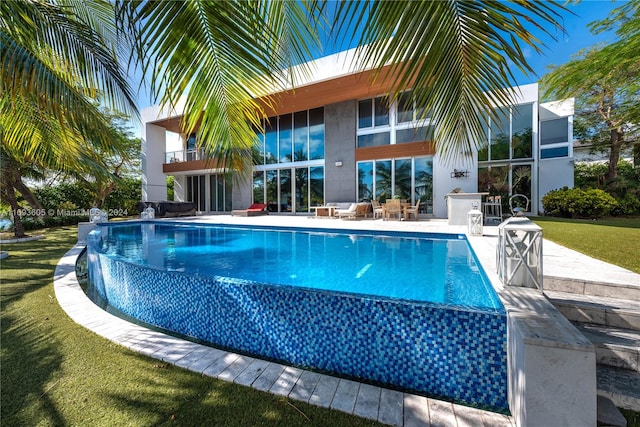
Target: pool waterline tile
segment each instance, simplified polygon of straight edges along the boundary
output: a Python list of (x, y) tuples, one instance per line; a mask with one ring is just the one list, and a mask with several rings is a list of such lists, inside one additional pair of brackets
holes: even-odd
[[(302, 401), (306, 401), (317, 406), (326, 407), (330, 406), (340, 379), (310, 371), (304, 371), (289, 397), (294, 398), (303, 397)], [(405, 426), (418, 425), (422, 426), (429, 425), (429, 409), (426, 397), (408, 393), (403, 393), (402, 419)], [(194, 350), (175, 362), (176, 365), (185, 368), (202, 366), (207, 367), (216, 357), (211, 355), (220, 352), (219, 350), (196, 344)], [(485, 425), (508, 426), (513, 425), (510, 417), (495, 413), (482, 411)], [(101, 311), (90, 301), (86, 297), (75, 279), (74, 273), (72, 280), (75, 292), (84, 299), (84, 308), (86, 312)], [(117, 337), (124, 334), (121, 324), (127, 324), (129, 328), (137, 330), (139, 326), (124, 321), (108, 314), (121, 332), (117, 336), (108, 338), (118, 343)], [(74, 262), (81, 248), (77, 246), (68, 253), (66, 262)], [(268, 365), (271, 363), (264, 360), (257, 359), (247, 370), (257, 363)], [(404, 224), (397, 223), (392, 225), (414, 226), (423, 224), (418, 223)], [(301, 386), (305, 392), (297, 394)], [(476, 425), (482, 425), (482, 420), (478, 419)], [(73, 266), (71, 265), (66, 268), (73, 272)], [(302, 395), (310, 393), (308, 400)], [(190, 370), (202, 371), (202, 367)], [(58, 267), (64, 266), (61, 261)], [(454, 409), (461, 406), (453, 405)], [(64, 307), (63, 300), (60, 305)], [(56, 296), (58, 294), (56, 286)]]
[[(506, 389), (506, 313), (470, 310), (425, 302), (407, 301), (286, 286), (258, 284), (241, 280), (179, 274), (132, 264), (99, 252), (99, 233), (89, 238), (89, 271), (94, 283), (91, 289), (97, 299), (107, 300), (112, 307), (146, 323), (192, 337), (220, 347), (297, 366), (311, 366), (318, 370), (351, 378), (364, 378), (371, 382), (448, 398), (460, 402), (503, 410), (507, 408)], [(219, 375), (231, 362), (220, 361), (207, 368), (210, 375)], [(147, 355), (162, 350), (159, 346), (141, 347), (129, 344)], [(256, 387), (266, 387), (258, 377)]]

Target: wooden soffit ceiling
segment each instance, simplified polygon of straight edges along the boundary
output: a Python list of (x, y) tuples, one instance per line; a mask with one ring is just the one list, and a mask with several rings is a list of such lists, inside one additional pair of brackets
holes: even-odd
[[(388, 68), (384, 68), (376, 80), (374, 71), (368, 71), (344, 76), (303, 86), (271, 95), (269, 98), (262, 98), (257, 100), (264, 109), (267, 116), (273, 116), (316, 108), (343, 101), (360, 99), (372, 97), (388, 93), (391, 89), (393, 80), (386, 75)], [(182, 133), (181, 128), (182, 115), (154, 122), (155, 124), (173, 132)]]

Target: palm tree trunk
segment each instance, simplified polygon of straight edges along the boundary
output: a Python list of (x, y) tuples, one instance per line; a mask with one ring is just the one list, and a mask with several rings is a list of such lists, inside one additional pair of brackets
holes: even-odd
[(21, 208), (18, 203), (15, 191), (15, 184), (12, 178), (9, 173), (3, 173), (4, 177), (6, 189), (6, 193), (12, 212), (12, 216), (14, 227), (14, 234), (16, 238), (26, 237), (24, 227), (22, 223), (20, 215), (18, 213)]
[(16, 170), (12, 170), (14, 178), (13, 182), (16, 190), (18, 190), (22, 196), (29, 204), (33, 209), (43, 209), (42, 204), (37, 199), (31, 191), (23, 182), (21, 173), (19, 169), (14, 169)]

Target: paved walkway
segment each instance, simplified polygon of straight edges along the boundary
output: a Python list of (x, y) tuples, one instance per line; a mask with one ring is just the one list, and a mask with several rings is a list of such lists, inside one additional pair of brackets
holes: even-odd
[[(217, 349), (183, 340), (133, 324), (103, 311), (88, 299), (76, 281), (75, 272), (75, 261), (84, 245), (79, 244), (70, 250), (61, 260), (55, 272), (54, 287), (59, 304), (73, 320), (105, 338), (138, 352), (196, 372), (312, 404), (339, 410), (390, 425), (421, 426), (511, 426), (515, 423), (511, 417), (428, 398), (334, 377)], [(464, 233), (466, 226), (448, 226), (446, 221), (438, 220), (423, 221), (341, 220), (295, 216), (232, 217), (227, 215), (197, 217), (198, 221), (213, 223), (267, 225), (329, 228)], [(564, 261), (570, 256), (576, 269), (570, 272), (589, 275), (589, 268), (604, 268), (594, 260), (545, 241), (544, 270), (562, 273)], [(640, 287), (640, 276), (607, 264), (607, 268), (622, 282)], [(497, 227), (485, 227), (485, 236), (481, 238), (485, 243), (495, 247)], [(484, 268), (490, 276), (494, 276), (495, 265), (486, 265), (480, 256)]]

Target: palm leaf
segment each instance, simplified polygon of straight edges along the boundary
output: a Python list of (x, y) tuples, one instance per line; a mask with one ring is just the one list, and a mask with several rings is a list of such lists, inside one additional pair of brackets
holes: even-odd
[[(542, 44), (532, 33), (533, 28), (552, 35), (553, 29), (558, 28), (559, 11), (564, 9), (555, 2), (518, 2), (514, 5), (490, 1), (383, 1), (379, 2), (344, 2), (338, 12), (337, 29), (354, 23), (365, 29), (359, 40), (359, 64), (361, 68), (373, 67), (377, 69), (376, 79), (391, 79), (392, 87), (391, 100), (395, 99), (406, 87), (413, 87), (417, 102), (430, 111), (436, 125), (435, 134), (436, 148), (443, 158), (451, 160), (465, 153), (470, 153), (484, 137), (479, 115), (497, 104), (509, 105), (514, 102), (516, 94), (506, 89), (516, 82), (510, 69), (514, 66), (526, 73), (533, 72), (526, 60), (522, 47), (527, 46), (539, 52)], [(391, 64), (387, 72), (382, 71), (386, 64)]]
[(221, 167), (247, 171), (255, 139), (255, 129), (262, 127), (263, 107), (255, 98), (281, 90), (290, 80), (287, 74), (279, 72), (287, 65), (302, 63), (310, 58), (311, 49), (318, 40), (309, 24), (314, 6), (306, 6), (296, 2), (244, 1), (229, 2), (223, 1), (155, 2), (150, 0), (137, 5), (136, 21), (145, 22), (141, 29), (142, 45), (147, 48), (153, 75), (152, 89), (163, 105), (176, 105), (183, 94), (186, 100), (183, 130), (188, 134), (198, 127), (200, 138), (207, 154), (219, 160)]

